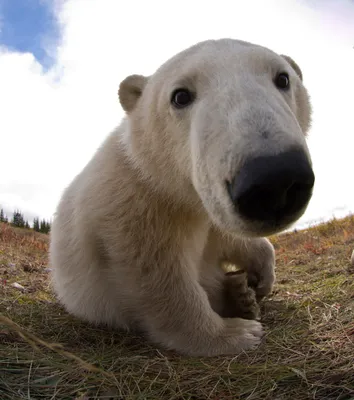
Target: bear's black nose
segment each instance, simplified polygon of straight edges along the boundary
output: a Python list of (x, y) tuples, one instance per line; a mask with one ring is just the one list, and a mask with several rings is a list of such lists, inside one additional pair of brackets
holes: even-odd
[(312, 195), (315, 178), (312, 168), (304, 152), (296, 149), (272, 156), (265, 156), (252, 159), (247, 161), (232, 182), (227, 182), (227, 188), (230, 196), (239, 214), (247, 219), (255, 221), (266, 222), (272, 224), (280, 224), (285, 221), (290, 221), (297, 218), (299, 213), (305, 209)]

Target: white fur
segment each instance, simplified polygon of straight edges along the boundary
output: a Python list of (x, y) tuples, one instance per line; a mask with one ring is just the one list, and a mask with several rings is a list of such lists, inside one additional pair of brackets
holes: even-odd
[[(227, 194), (223, 182), (237, 172), (245, 159), (261, 154), (270, 155), (286, 150), (295, 144), (309, 154), (304, 137), (309, 127), (311, 110), (308, 98), (295, 63), (265, 48), (237, 40), (225, 39), (199, 43), (170, 59), (150, 77), (131, 76), (121, 83), (119, 94), (121, 103), (127, 114), (120, 126), (110, 134), (88, 164), (66, 189), (58, 206), (51, 233), (50, 259), (53, 269), (53, 284), (59, 299), (71, 313), (89, 321), (127, 329), (140, 328), (156, 343), (186, 354), (210, 356), (222, 354), (235, 354), (260, 343), (263, 328), (258, 321), (239, 318), (221, 318), (219, 311), (223, 306), (222, 284), (224, 277), (220, 267), (222, 261), (234, 262), (246, 270), (250, 279), (258, 281), (257, 294), (263, 297), (271, 292), (274, 281), (274, 250), (260, 228), (244, 221), (235, 211)], [(180, 85), (187, 86), (197, 94), (195, 103), (187, 110), (174, 110), (170, 103), (171, 92)], [(281, 93), (273, 84), (273, 76), (280, 70), (287, 70), (292, 83), (289, 93)], [(266, 130), (267, 140), (261, 135)]]

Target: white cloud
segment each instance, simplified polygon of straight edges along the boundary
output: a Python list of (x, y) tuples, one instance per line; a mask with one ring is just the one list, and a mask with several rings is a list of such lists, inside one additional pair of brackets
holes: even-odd
[(313, 99), (314, 121), (309, 142), (314, 161), (317, 181), (314, 197), (307, 212), (301, 221), (331, 215), (333, 209), (345, 206), (354, 212), (354, 193), (351, 185), (353, 167), (351, 154), (353, 146), (352, 94), (354, 89), (354, 79), (351, 72), (354, 68), (354, 5), (349, 1), (298, 2), (289, 0), (258, 0), (240, 1), (195, 2), (182, 0), (177, 3), (149, 2), (120, 2), (113, 0), (57, 0), (55, 4), (62, 30), (62, 42), (56, 52), (57, 62), (52, 70), (45, 73), (31, 54), (18, 54), (0, 50), (0, 125), (1, 139), (0, 172), (0, 204), (13, 202), (12, 206), (42, 217), (50, 218), (56, 207), (61, 191), (82, 168), (111, 129), (118, 124), (123, 114), (118, 102), (117, 93), (119, 82), (131, 73), (150, 74), (170, 56), (198, 41), (211, 38), (230, 37), (251, 41), (290, 55), (302, 66), (305, 82)]

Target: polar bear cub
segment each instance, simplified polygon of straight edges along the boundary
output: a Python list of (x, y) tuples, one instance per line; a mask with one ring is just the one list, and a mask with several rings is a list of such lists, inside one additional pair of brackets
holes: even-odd
[[(131, 75), (120, 84), (119, 95), (120, 103), (126, 114), (120, 125), (112, 131), (87, 165), (65, 190), (57, 208), (51, 232), (50, 259), (53, 270), (53, 284), (59, 300), (70, 313), (95, 324), (102, 324), (122, 329), (138, 329), (157, 345), (193, 356), (208, 356), (235, 354), (259, 345), (263, 333), (262, 326), (255, 316), (253, 291), (259, 299), (270, 293), (275, 279), (273, 247), (265, 237), (285, 229), (303, 214), (311, 197), (315, 179), (305, 138), (310, 125), (311, 108), (308, 94), (302, 82), (302, 71), (290, 57), (279, 55), (264, 47), (238, 40), (221, 39), (201, 42), (179, 53), (164, 64), (151, 76)], [(225, 274), (220, 266), (224, 261), (236, 264), (246, 272), (248, 283), (254, 291), (240, 281), (239, 274)]]

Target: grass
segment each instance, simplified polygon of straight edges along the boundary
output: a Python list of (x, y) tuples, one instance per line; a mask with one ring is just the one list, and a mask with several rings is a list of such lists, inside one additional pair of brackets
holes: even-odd
[(94, 327), (69, 315), (56, 302), (50, 288), (47, 260), (48, 236), (0, 224), (0, 399), (75, 399), (79, 400), (96, 399), (279, 399), (336, 399), (345, 400), (354, 399), (354, 271), (350, 265), (350, 256), (354, 246), (354, 216), (336, 220), (302, 231), (288, 233), (271, 238), (277, 253), (277, 281), (273, 295), (262, 302), (262, 317), (267, 333), (263, 342), (257, 350), (244, 353), (236, 357), (192, 358), (185, 357), (150, 346), (141, 337)]

